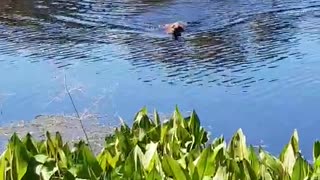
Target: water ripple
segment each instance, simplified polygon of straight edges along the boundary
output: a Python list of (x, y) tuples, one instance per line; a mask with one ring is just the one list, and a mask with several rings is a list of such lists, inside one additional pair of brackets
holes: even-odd
[[(291, 0), (263, 2), (259, 1), (241, 1), (237, 2), (221, 1), (204, 1), (199, 3), (181, 0), (151, 1), (142, 0), (126, 1), (54, 0), (29, 0), (16, 2), (5, 0), (0, 2), (0, 53), (30, 57), (32, 63), (36, 63), (42, 60), (53, 62), (57, 68), (69, 68), (78, 62), (95, 63), (106, 61), (128, 61), (132, 66), (129, 70), (137, 73), (141, 81), (149, 83), (156, 81), (186, 85), (208, 85), (212, 83), (220, 86), (249, 88), (255, 84), (265, 81), (270, 83), (279, 79), (262, 77), (257, 74), (270, 70), (281, 68), (282, 62), (303, 57), (303, 53), (298, 51), (302, 27), (301, 23), (302, 19), (306, 19), (303, 30), (310, 33), (309, 38), (319, 40), (319, 36), (314, 36), (315, 29), (319, 29), (320, 25), (312, 23), (319, 16), (320, 2), (316, 1), (304, 2)], [(188, 28), (181, 42), (172, 41), (167, 35), (162, 32), (161, 26), (166, 23), (178, 20), (188, 23)], [(293, 78), (291, 84), (296, 85), (313, 81), (305, 77), (305, 81)], [(185, 16), (186, 12), (193, 12)]]

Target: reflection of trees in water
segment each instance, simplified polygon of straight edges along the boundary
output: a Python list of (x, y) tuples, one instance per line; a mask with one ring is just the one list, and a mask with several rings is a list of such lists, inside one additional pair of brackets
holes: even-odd
[(284, 60), (290, 56), (290, 48), (295, 46), (294, 36), (297, 28), (295, 24), (297, 20), (289, 17), (284, 14), (267, 14), (257, 15), (250, 19), (245, 23), (236, 25), (224, 30), (197, 34), (191, 37), (186, 37), (186, 41), (182, 42), (175, 42), (168, 39), (155, 39), (155, 38), (133, 35), (127, 39), (118, 41), (131, 42), (126, 43), (131, 50), (131, 54), (128, 58), (137, 69), (155, 67), (157, 67), (156, 63), (164, 69), (167, 74), (165, 78), (170, 80), (170, 78), (188, 83), (190, 82), (200, 84), (213, 82), (229, 86), (237, 86), (248, 87), (253, 83), (261, 79), (253, 76), (252, 72), (267, 68), (277, 68), (276, 61)]
[(268, 60), (272, 62), (276, 61), (281, 60), (288, 57), (290, 52), (290, 48), (294, 46), (297, 40), (295, 36), (298, 27), (296, 25), (299, 19), (285, 14), (279, 13), (265, 13), (258, 15), (251, 21), (250, 26), (251, 36), (252, 42), (251, 46), (252, 50), (260, 60)]
[(120, 31), (125, 31), (133, 27), (126, 27), (125, 23), (120, 24), (124, 17), (131, 16), (148, 11), (155, 7), (162, 6), (171, 0), (138, 0), (116, 1), (92, 0), (46, 0), (42, 1), (38, 0), (0, 0), (0, 26), (4, 27), (0, 29), (0, 39), (5, 39), (5, 45), (0, 42), (1, 52), (6, 53), (12, 53), (12, 51), (17, 51), (31, 58), (51, 59), (61, 67), (72, 64), (71, 60), (96, 61), (100, 61), (105, 60), (107, 55), (100, 52), (94, 55), (94, 52), (99, 51), (99, 45), (103, 45), (112, 42), (117, 35), (112, 32), (108, 33), (109, 29), (116, 29)]
[(3, 14), (10, 15), (18, 15), (29, 16), (31, 17), (34, 13), (36, 9), (35, 8), (32, 0), (21, 1), (19, 0), (5, 0), (3, 1), (1, 0), (0, 6), (1, 4), (0, 12), (3, 16)]
[[(110, 26), (116, 29), (119, 25), (118, 22), (123, 21), (125, 18), (140, 14), (150, 10), (154, 7), (162, 6), (171, 1), (172, 0), (151, 0), (153, 1), (143, 0), (110, 1), (96, 0), (42, 0), (44, 1), (36, 0), (1, 0), (0, 5), (2, 5), (0, 9), (0, 21), (6, 22), (12, 25), (12, 22), (17, 23), (22, 20), (26, 20), (26, 17), (35, 18), (38, 20), (44, 20), (51, 23), (59, 22), (64, 23), (65, 26), (73, 27), (96, 26)], [(121, 24), (121, 26), (125, 26), (125, 24)], [(40, 26), (41, 21), (38, 21)]]
[[(214, 83), (226, 86), (238, 86), (247, 87), (257, 80), (251, 72), (263, 69), (277, 67), (272, 62), (288, 58), (289, 49), (294, 45), (292, 39), (297, 28), (295, 24), (298, 19), (291, 19), (287, 13), (266, 13), (254, 15), (240, 23), (227, 26), (223, 29), (215, 30), (209, 28), (206, 32), (195, 34), (189, 37), (187, 33), (184, 42), (171, 41), (170, 37), (162, 38), (146, 34), (142, 31), (127, 31), (125, 23), (118, 27), (116, 23), (120, 24), (123, 17), (135, 15), (150, 10), (154, 7), (164, 5), (165, 1), (149, 1), (145, 0), (120, 2), (98, 0), (86, 1), (66, 0), (24, 1), (12, 0), (8, 2), (11, 8), (3, 10), (3, 15), (18, 14), (22, 16), (34, 17), (41, 26), (41, 30), (24, 29), (25, 33), (17, 34), (12, 33), (12, 37), (5, 39), (24, 39), (15, 48), (33, 47), (32, 57), (46, 57), (57, 60), (61, 67), (72, 64), (71, 60), (98, 61), (107, 59), (108, 55), (100, 52), (92, 54), (92, 49), (99, 49), (99, 45), (114, 44), (126, 47), (130, 51), (121, 57), (129, 60), (137, 71), (162, 70), (166, 73), (153, 78), (165, 81), (179, 81), (186, 84), (203, 84)], [(7, 22), (11, 20), (1, 18), (0, 21)], [(108, 31), (113, 28), (119, 29), (119, 31)], [(51, 22), (43, 25), (43, 20)], [(99, 23), (94, 25), (87, 22)], [(6, 36), (2, 36), (0, 31), (0, 39)], [(80, 48), (76, 44), (83, 44)], [(35, 36), (25, 36), (31, 34)]]
[(11, 0), (1, 0), (0, 3), (0, 11), (1, 11), (7, 8), (8, 5), (10, 4)]
[(265, 13), (263, 14), (257, 15), (252, 21), (250, 24), (251, 25), (251, 29), (254, 33), (254, 41), (257, 45), (261, 46), (265, 46), (270, 42), (275, 42), (280, 43), (282, 42), (287, 43), (292, 37), (293, 30), (296, 29), (296, 25), (295, 25), (298, 19), (293, 19), (289, 17), (281, 17), (281, 15), (272, 13)]
[[(174, 79), (181, 81), (187, 84), (191, 84), (195, 83), (200, 84), (205, 84), (216, 81), (218, 79), (222, 80), (219, 83), (231, 84), (230, 79), (234, 79), (230, 72), (234, 70), (236, 66), (247, 63), (246, 52), (243, 46), (245, 42), (241, 39), (228, 35), (233, 33), (227, 30), (222, 32), (198, 34), (194, 37), (188, 38), (183, 42), (179, 42), (171, 41), (169, 37), (166, 39), (156, 39), (148, 37), (143, 37), (135, 35), (130, 37), (131, 43), (123, 43), (123, 45), (129, 44), (130, 54), (127, 59), (139, 70), (141, 68), (159, 68), (159, 66), (167, 73), (165, 78), (169, 80)], [(126, 38), (125, 42), (129, 42)]]

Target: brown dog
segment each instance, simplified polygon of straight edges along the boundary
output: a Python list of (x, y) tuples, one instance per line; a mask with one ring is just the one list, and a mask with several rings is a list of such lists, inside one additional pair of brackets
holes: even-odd
[(172, 35), (175, 40), (179, 40), (178, 39), (181, 35), (181, 33), (185, 31), (185, 25), (179, 22), (174, 22), (176, 23), (166, 24), (165, 26), (165, 30), (168, 34), (172, 34)]

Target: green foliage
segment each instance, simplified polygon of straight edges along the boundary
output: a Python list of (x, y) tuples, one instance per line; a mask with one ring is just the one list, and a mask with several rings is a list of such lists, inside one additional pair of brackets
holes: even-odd
[(96, 157), (82, 140), (70, 149), (68, 144), (63, 143), (61, 136), (58, 132), (53, 136), (47, 132), (45, 141), (35, 141), (29, 133), (22, 140), (14, 133), (10, 139), (6, 149), (0, 157), (0, 180), (24, 180), (33, 179), (54, 180), (63, 179), (67, 180), (84, 179), (96, 180), (101, 179), (131, 179), (138, 180), (142, 179), (151, 180), (171, 179), (188, 180), (206, 180), (210, 179), (217, 180), (236, 180), (240, 179), (248, 180), (252, 179), (267, 180), (275, 179), (284, 180), (320, 179), (320, 142), (314, 142), (313, 159), (313, 164), (309, 164), (300, 153), (299, 146), (298, 132), (294, 132), (289, 142), (284, 148), (279, 157), (275, 157), (261, 148), (256, 149), (247, 145), (245, 136), (240, 128), (227, 145), (223, 137), (217, 138), (209, 143), (208, 134), (201, 126), (197, 114), (193, 111), (189, 118), (184, 118), (177, 108), (170, 119), (165, 122), (161, 122), (158, 114), (155, 110), (152, 120), (148, 115), (147, 109), (143, 108), (135, 117), (132, 128), (125, 124), (116, 129), (114, 134), (105, 138), (105, 147)]

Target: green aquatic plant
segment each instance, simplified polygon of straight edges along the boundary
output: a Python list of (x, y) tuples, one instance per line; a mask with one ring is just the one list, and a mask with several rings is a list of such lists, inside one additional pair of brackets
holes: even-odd
[(253, 179), (266, 180), (272, 179), (289, 180), (320, 179), (320, 141), (315, 142), (313, 149), (313, 163), (311, 164), (303, 157), (299, 149), (299, 140), (297, 131), (294, 132), (289, 142), (278, 157), (266, 152), (262, 147), (256, 148), (247, 145), (245, 136), (240, 128), (235, 134), (228, 144), (223, 137), (219, 137), (209, 142), (208, 133), (201, 125), (197, 114), (193, 111), (188, 118), (183, 118), (177, 107), (170, 119), (164, 122), (160, 120), (158, 113), (155, 111), (152, 119), (148, 115), (147, 109), (143, 108), (135, 116), (132, 127), (124, 123), (116, 129), (114, 133), (106, 137), (104, 147), (96, 157), (84, 141), (77, 142), (71, 149), (67, 143), (63, 143), (61, 135), (57, 132), (53, 137), (48, 131), (46, 135), (46, 140), (37, 141), (28, 133), (22, 140), (15, 133), (11, 137), (5, 150), (0, 157), (0, 180), (27, 180), (31, 179), (52, 180), (63, 179), (67, 180), (84, 179), (94, 180), (99, 179), (138, 179), (155, 180), (165, 179), (194, 180), (206, 180), (210, 179), (217, 180), (249, 180)]

